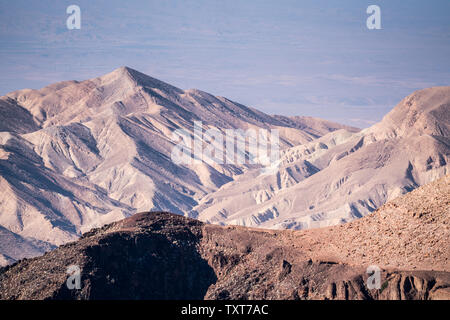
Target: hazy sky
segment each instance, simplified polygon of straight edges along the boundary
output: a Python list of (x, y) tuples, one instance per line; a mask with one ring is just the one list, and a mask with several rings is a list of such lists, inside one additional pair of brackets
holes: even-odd
[[(128, 66), (184, 89), (195, 88), (226, 97), (269, 113), (316, 116), (358, 126), (365, 127), (380, 119), (401, 99), (412, 91), (426, 87), (450, 84), (450, 0), (417, 1), (389, 0), (321, 1), (317, 0), (267, 1), (162, 1), (46, 1), (0, 0), (0, 95), (22, 88), (39, 88), (57, 81), (73, 79), (82, 80), (98, 76), (124, 65)], [(68, 30), (66, 26), (66, 9), (71, 3), (81, 7), (81, 30)], [(366, 26), (366, 9), (371, 3), (381, 7), (381, 30), (368, 30)]]

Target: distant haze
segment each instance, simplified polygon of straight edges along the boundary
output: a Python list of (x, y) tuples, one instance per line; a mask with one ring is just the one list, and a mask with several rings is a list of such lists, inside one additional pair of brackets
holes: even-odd
[[(176, 1), (0, 1), (0, 95), (22, 88), (39, 88), (61, 80), (84, 80), (126, 65), (181, 88), (198, 88), (248, 105), (270, 114), (301, 115), (319, 117), (359, 127), (366, 127), (378, 121), (406, 95), (417, 89), (450, 84), (450, 0), (423, 1), (360, 1)], [(82, 19), (81, 30), (68, 30), (66, 26), (66, 8), (73, 3), (80, 6)], [(366, 7), (372, 4), (380, 5), (382, 30), (367, 30), (366, 25)]]

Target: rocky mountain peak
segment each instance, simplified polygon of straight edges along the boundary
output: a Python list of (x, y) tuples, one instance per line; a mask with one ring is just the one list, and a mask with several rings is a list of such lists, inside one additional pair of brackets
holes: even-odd
[(127, 82), (142, 87), (152, 89), (157, 89), (165, 92), (170, 93), (182, 94), (184, 91), (178, 88), (167, 83), (147, 75), (131, 68), (126, 66), (123, 66), (116, 69), (111, 72), (100, 77), (98, 79), (105, 83), (118, 81), (120, 83), (124, 83), (124, 81), (129, 81)]

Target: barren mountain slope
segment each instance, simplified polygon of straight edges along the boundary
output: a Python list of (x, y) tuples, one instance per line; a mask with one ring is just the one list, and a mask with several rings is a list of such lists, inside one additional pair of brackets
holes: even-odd
[[(317, 127), (314, 120), (300, 125), (294, 122), (289, 123), (221, 97), (216, 97), (198, 90), (182, 90), (126, 67), (122, 67), (104, 76), (84, 81), (67, 81), (54, 84), (39, 90), (19, 90), (0, 98), (0, 184), (2, 191), (0, 195), (0, 225), (15, 234), (15, 239), (40, 243), (36, 249), (40, 254), (49, 244), (56, 245), (72, 240), (93, 227), (116, 221), (140, 211), (165, 210), (180, 214), (188, 213), (201, 198), (248, 169), (248, 165), (208, 164), (176, 165), (171, 159), (171, 153), (178, 140), (172, 140), (173, 130), (182, 129), (193, 135), (194, 121), (202, 121), (204, 129), (216, 127), (220, 130), (258, 128), (279, 130), (281, 149), (310, 141), (341, 126), (323, 121)], [(3, 245), (0, 253), (12, 259), (22, 258), (23, 254), (14, 249), (17, 243), (0, 235)], [(32, 250), (26, 250), (26, 256), (32, 256)]]
[[(363, 218), (338, 226), (306, 230), (300, 233), (302, 245), (314, 255), (354, 265), (365, 265), (374, 264), (388, 268), (430, 270), (434, 270), (450, 272), (450, 174), (442, 178), (421, 187), (403, 196), (397, 198), (387, 203), (374, 212)], [(294, 241), (298, 241), (297, 235)]]
[(334, 131), (314, 141), (282, 151), (281, 165), (270, 177), (258, 176), (258, 172), (248, 171), (237, 179), (222, 186), (218, 191), (208, 194), (190, 214), (195, 217), (208, 222), (224, 224), (233, 224), (271, 228), (289, 228), (300, 229), (332, 225), (362, 217), (392, 199), (449, 173), (450, 145), (450, 87), (437, 87), (418, 91), (405, 98), (379, 123), (358, 133), (341, 130)]
[[(209, 225), (199, 221), (167, 213), (142, 213), (89, 232), (76, 242), (64, 245), (40, 257), (21, 261), (0, 271), (0, 299), (104, 299), (112, 298), (135, 299), (371, 299), (450, 299), (449, 238), (449, 202), (450, 176), (442, 179), (395, 200), (363, 218), (345, 225), (304, 231), (251, 229), (246, 227)], [(68, 290), (65, 283), (68, 276), (65, 271), (69, 265), (78, 265), (82, 271), (82, 290)], [(382, 269), (381, 289), (367, 289), (366, 267), (375, 264)]]

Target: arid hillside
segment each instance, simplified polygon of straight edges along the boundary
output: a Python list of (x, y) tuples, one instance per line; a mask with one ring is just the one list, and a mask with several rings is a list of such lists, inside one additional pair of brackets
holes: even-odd
[[(449, 209), (450, 177), (446, 176), (393, 201), (365, 217), (345, 225), (304, 231), (251, 229), (246, 227), (212, 225), (177, 215), (159, 212), (141, 213), (84, 234), (80, 240), (62, 246), (41, 257), (23, 260), (0, 271), (0, 299), (450, 299), (449, 234), (450, 213)], [(81, 270), (81, 290), (69, 290), (66, 285), (67, 267), (77, 265)], [(381, 271), (381, 289), (368, 289), (366, 283), (368, 275), (365, 271), (369, 265), (377, 265)]]

